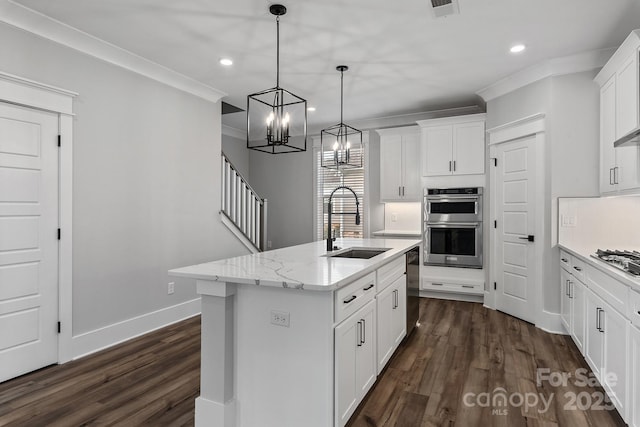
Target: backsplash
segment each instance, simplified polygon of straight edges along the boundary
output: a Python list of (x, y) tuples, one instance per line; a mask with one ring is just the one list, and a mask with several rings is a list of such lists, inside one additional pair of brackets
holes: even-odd
[(640, 250), (640, 196), (627, 196), (625, 197), (582, 198), (558, 198), (558, 217), (559, 243), (572, 247), (583, 248), (589, 251), (599, 248)]
[(421, 203), (406, 203), (385, 203), (385, 230), (421, 230)]

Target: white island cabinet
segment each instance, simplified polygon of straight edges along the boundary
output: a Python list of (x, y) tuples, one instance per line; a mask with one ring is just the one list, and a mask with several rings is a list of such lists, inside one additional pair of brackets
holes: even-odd
[[(389, 249), (369, 259), (328, 257), (324, 241), (170, 270), (169, 275), (196, 279), (198, 293), (202, 296), (201, 379), (200, 396), (196, 399), (195, 426), (245, 427), (262, 426), (297, 427), (343, 427), (377, 378), (382, 357), (387, 362), (406, 332), (402, 322), (406, 320), (405, 253), (420, 244), (419, 240), (395, 239), (337, 239), (336, 244), (341, 248), (358, 247)], [(385, 355), (378, 354), (379, 331), (384, 331)], [(378, 317), (378, 306), (384, 315)]]

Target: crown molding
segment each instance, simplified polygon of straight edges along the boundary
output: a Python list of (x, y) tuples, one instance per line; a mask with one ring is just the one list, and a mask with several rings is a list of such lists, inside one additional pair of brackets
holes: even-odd
[(232, 137), (243, 140), (246, 140), (247, 136), (245, 132), (239, 129), (226, 125), (223, 124), (221, 127), (222, 133), (224, 135)]
[(7, 24), (112, 64), (128, 70), (182, 91), (214, 103), (221, 99), (226, 93), (135, 54), (49, 17), (43, 14), (8, 0), (0, 0), (0, 21)]
[(479, 96), (486, 102), (514, 91), (530, 84), (544, 79), (548, 77), (557, 76), (587, 71), (603, 67), (617, 48), (607, 48), (547, 60), (517, 72), (492, 84), (476, 93)]
[(621, 45), (615, 51), (606, 64), (594, 79), (598, 85), (602, 87), (606, 82), (622, 65), (625, 60), (635, 53), (637, 56), (637, 52), (640, 47), (640, 30), (633, 30)]

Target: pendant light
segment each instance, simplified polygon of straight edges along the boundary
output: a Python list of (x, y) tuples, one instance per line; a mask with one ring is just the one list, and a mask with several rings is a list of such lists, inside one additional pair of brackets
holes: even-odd
[(270, 14), (276, 16), (277, 38), (276, 65), (276, 87), (248, 95), (247, 100), (247, 148), (272, 154), (306, 151), (307, 129), (307, 104), (306, 100), (280, 87), (279, 28), (280, 17), (286, 14), (286, 7), (279, 4), (274, 4), (269, 7)]
[(362, 132), (348, 125), (343, 122), (343, 80), (344, 72), (348, 70), (347, 65), (339, 65), (335, 69), (340, 72), (340, 85), (341, 89), (340, 110), (340, 123), (327, 128), (321, 131), (321, 149), (322, 153), (321, 166), (330, 169), (359, 168), (363, 166), (362, 162), (363, 154)]

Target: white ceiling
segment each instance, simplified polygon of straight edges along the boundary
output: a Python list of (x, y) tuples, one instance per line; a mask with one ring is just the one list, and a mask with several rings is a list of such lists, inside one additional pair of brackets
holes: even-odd
[[(478, 104), (476, 92), (506, 76), (547, 59), (619, 45), (630, 32), (640, 26), (640, 0), (459, 0), (460, 15), (437, 19), (432, 16), (429, 0), (296, 0), (283, 2), (289, 11), (281, 20), (281, 86), (306, 99), (317, 111), (309, 114), (309, 126), (316, 129), (339, 121), (339, 76), (335, 65), (346, 64), (351, 68), (345, 75), (345, 122)], [(14, 0), (16, 2), (227, 93), (226, 102), (246, 109), (246, 94), (275, 86), (276, 19), (268, 12), (269, 1), (263, 0), (54, 0)], [(244, 123), (244, 113), (225, 116), (225, 122), (238, 127)], [(509, 54), (509, 47), (516, 42), (527, 44), (527, 51), (518, 55)], [(232, 57), (235, 65), (225, 69), (218, 62), (221, 57)]]

